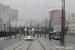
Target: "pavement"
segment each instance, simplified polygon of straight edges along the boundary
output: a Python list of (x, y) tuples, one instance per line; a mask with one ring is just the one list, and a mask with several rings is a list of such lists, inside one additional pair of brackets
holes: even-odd
[(70, 36), (66, 35), (65, 38), (66, 36), (66, 42), (73, 43), (75, 43), (75, 37), (74, 36)]
[[(73, 36), (71, 36), (65, 35), (66, 39), (65, 42), (65, 46), (69, 48), (69, 50), (75, 50), (75, 37)], [(61, 44), (59, 40), (58, 40), (51, 39), (51, 41), (49, 39), (49, 35), (46, 35), (46, 39), (55, 44), (62, 46), (61, 45)], [(45, 38), (45, 35), (43, 35), (41, 36)]]
[(19, 37), (12, 39), (8, 40), (4, 40), (0, 38), (1, 39), (0, 42), (0, 50), (3, 50), (5, 48), (17, 43), (18, 42), (19, 42), (24, 39), (24, 36), (22, 34), (21, 39), (20, 41), (20, 37)]

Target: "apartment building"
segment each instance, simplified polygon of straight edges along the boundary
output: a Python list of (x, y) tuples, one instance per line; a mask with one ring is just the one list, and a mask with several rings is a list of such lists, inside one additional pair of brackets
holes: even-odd
[(71, 35), (75, 35), (75, 13), (73, 13), (69, 15), (69, 26), (68, 24), (69, 30), (69, 34)]
[[(51, 21), (51, 26), (54, 30), (61, 31), (61, 17), (62, 17), (62, 10), (53, 10), (53, 11), (49, 11), (49, 14), (50, 14), (50, 21)], [(65, 15), (65, 21), (66, 21), (66, 15)], [(66, 14), (66, 13), (65, 13)]]
[(4, 25), (5, 23), (6, 25), (5, 24), (6, 28), (5, 26), (6, 29), (5, 30), (8, 31), (9, 31), (9, 20), (13, 21), (11, 20), (15, 19), (14, 20), (18, 19), (18, 10), (16, 10), (12, 8), (11, 9), (9, 5), (3, 5), (1, 2), (0, 4), (0, 20), (1, 18), (0, 23), (0, 29), (1, 27), (0, 31), (4, 31)]

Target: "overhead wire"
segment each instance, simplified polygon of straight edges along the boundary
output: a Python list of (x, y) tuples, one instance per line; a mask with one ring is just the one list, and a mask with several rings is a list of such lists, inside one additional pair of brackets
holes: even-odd
[(14, 4), (19, 4), (19, 5), (23, 3), (20, 3), (16, 2), (9, 0), (10, 1), (6, 0), (9, 2), (16, 3)]
[(23, 0), (24, 2), (24, 6), (28, 15), (28, 17), (30, 17), (29, 13), (27, 9), (27, 6), (25, 0)]
[(35, 0), (37, 5), (36, 5), (42, 12), (42, 9), (41, 9), (37, 0)]
[(44, 10), (41, 16), (42, 18), (47, 8), (49, 1), (50, 0), (47, 0), (47, 2), (45, 6)]
[[(27, 7), (25, 0), (23, 0), (24, 2), (24, 6), (28, 15), (28, 17), (30, 17)], [(47, 0), (47, 2), (45, 6), (44, 10), (41, 16), (41, 18), (44, 14), (47, 8), (47, 7), (49, 0)], [(36, 0), (37, 6), (39, 8), (40, 8), (41, 12), (42, 10), (39, 5), (38, 1)], [(16, 2), (14, 3), (18, 4), (20, 3)]]

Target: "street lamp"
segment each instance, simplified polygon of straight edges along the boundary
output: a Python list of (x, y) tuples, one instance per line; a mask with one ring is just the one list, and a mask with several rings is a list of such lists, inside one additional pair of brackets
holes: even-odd
[(10, 18), (9, 20), (9, 41), (10, 39)]
[(15, 34), (15, 38), (16, 38), (17, 28), (17, 22), (15, 25), (16, 30)]
[[(4, 41), (5, 39), (6, 34), (5, 31), (6, 31), (5, 28), (6, 24), (3, 24), (4, 28)], [(0, 19), (0, 21), (3, 21), (3, 19)]]
[[(0, 18), (1, 23), (2, 21), (4, 20)], [(1, 29), (0, 30), (2, 31), (2, 27), (0, 27)]]
[(46, 24), (47, 18), (45, 18), (45, 39), (46, 37)]
[[(22, 32), (20, 30), (20, 42), (21, 40), (21, 34)], [(25, 31), (26, 31), (26, 30), (25, 29)]]
[[(4, 24), (4, 35), (5, 33), (5, 28), (6, 24)], [(4, 36), (4, 41), (5, 39), (5, 34)]]
[(4, 32), (5, 30), (5, 25), (7, 24), (4, 24)]
[[(51, 34), (50, 34), (52, 26), (51, 27), (52, 22), (51, 24), (52, 20), (50, 16), (49, 21), (49, 39), (51, 42)], [(50, 15), (50, 10), (49, 13)]]

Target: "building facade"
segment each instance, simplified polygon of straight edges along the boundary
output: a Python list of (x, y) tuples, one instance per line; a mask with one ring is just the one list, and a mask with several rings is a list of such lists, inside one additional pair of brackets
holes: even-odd
[(59, 10), (52, 10), (54, 11), (49, 11), (50, 15), (51, 27), (52, 28), (54, 29), (52, 30), (56, 30), (60, 31), (61, 29), (61, 15), (62, 13), (61, 12), (63, 11)]
[[(0, 4), (0, 31), (4, 31), (4, 23), (5, 25), (5, 30), (8, 31), (9, 31), (9, 20), (16, 19), (18, 18), (18, 10), (14, 10), (12, 7), (11, 9), (9, 5), (3, 5), (1, 2)], [(11, 10), (12, 10), (12, 11), (11, 12)]]
[(69, 34), (71, 35), (75, 35), (75, 14), (73, 13), (69, 15), (69, 26), (68, 24), (69, 30)]
[[(49, 12), (50, 14), (51, 27), (55, 30), (57, 31), (61, 31), (61, 17), (62, 17), (62, 10), (54, 10)], [(65, 18), (65, 21), (66, 21), (66, 18)], [(65, 13), (65, 14), (67, 14)], [(66, 16), (66, 15), (65, 16)]]
[(10, 9), (10, 19), (15, 20), (19, 19), (18, 18), (18, 10)]

